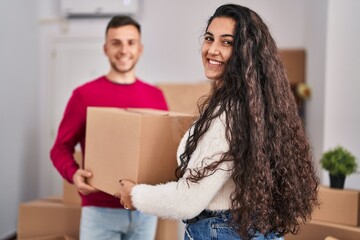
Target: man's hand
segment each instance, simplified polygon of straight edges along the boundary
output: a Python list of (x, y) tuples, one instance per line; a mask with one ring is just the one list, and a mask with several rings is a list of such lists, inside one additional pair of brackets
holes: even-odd
[(118, 192), (114, 194), (114, 196), (120, 198), (120, 202), (122, 206), (123, 205), (125, 209), (134, 210), (135, 210), (135, 208), (132, 203), (131, 197), (131, 193), (132, 189), (136, 184), (133, 182), (129, 180), (120, 180), (120, 187)]
[(93, 174), (89, 171), (81, 169), (78, 169), (75, 173), (73, 177), (73, 181), (79, 192), (84, 195), (87, 195), (91, 193), (97, 192), (99, 191), (95, 188), (91, 186), (86, 183), (85, 179), (91, 177), (92, 175)]

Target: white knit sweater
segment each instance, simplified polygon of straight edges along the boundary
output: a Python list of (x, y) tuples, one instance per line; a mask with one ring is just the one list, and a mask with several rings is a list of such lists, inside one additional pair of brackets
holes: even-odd
[[(232, 171), (225, 171), (233, 167), (232, 162), (223, 162), (215, 173), (202, 179), (198, 183), (193, 183), (182, 178), (175, 182), (169, 182), (165, 184), (153, 185), (140, 184), (135, 186), (131, 192), (133, 204), (135, 208), (143, 212), (153, 214), (163, 218), (182, 219), (189, 219), (195, 217), (204, 209), (215, 210), (226, 210), (230, 208), (230, 196), (234, 189), (234, 184), (230, 177)], [(224, 116), (213, 120), (211, 125), (198, 144), (197, 148), (192, 155), (187, 168), (193, 169), (202, 167), (218, 160), (223, 152), (228, 151), (229, 146), (225, 136)], [(183, 153), (188, 135), (190, 133), (186, 132), (178, 147), (177, 155), (179, 164), (179, 156)]]

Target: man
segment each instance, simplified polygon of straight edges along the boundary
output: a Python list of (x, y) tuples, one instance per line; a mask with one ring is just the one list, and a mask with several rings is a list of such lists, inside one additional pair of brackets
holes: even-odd
[(83, 153), (85, 149), (86, 108), (90, 106), (129, 108), (151, 108), (167, 110), (167, 106), (162, 92), (157, 88), (141, 81), (135, 77), (135, 67), (143, 51), (143, 47), (140, 37), (141, 33), (140, 26), (135, 20), (127, 16), (116, 16), (111, 19), (106, 29), (106, 37), (104, 47), (104, 52), (108, 58), (110, 65), (110, 69), (108, 73), (75, 89), (68, 103), (58, 130), (57, 138), (51, 150), (50, 154), (53, 164), (65, 179), (76, 186), (82, 198), (82, 211), (80, 229), (80, 239), (84, 240), (91, 239), (112, 239), (141, 240), (154, 239), (156, 227), (156, 217), (138, 212), (125, 209), (119, 202), (118, 198), (99, 191), (86, 183), (86, 179), (92, 176), (91, 172), (80, 168), (73, 158), (74, 148), (79, 142)]

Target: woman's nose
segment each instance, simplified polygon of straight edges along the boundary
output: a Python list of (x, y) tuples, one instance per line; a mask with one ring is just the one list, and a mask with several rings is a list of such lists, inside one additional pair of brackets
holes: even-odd
[(219, 48), (217, 43), (213, 42), (210, 47), (209, 50), (209, 54), (216, 55), (218, 55), (220, 52)]

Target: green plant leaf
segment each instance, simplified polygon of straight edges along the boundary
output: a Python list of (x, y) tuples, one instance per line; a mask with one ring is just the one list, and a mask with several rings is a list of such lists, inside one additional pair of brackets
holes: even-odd
[(337, 147), (329, 150), (325, 152), (324, 153), (320, 161), (322, 167), (326, 170), (328, 170), (331, 175), (349, 175), (357, 171), (357, 164), (356, 159), (348, 150), (340, 146)]

